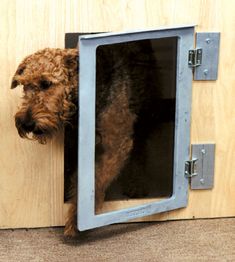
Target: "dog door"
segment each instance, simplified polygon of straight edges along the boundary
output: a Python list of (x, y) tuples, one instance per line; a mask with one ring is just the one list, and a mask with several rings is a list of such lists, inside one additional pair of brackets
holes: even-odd
[(189, 159), (190, 137), (190, 116), (192, 73), (188, 65), (188, 50), (193, 47), (194, 26), (176, 28), (124, 33), (111, 33), (84, 35), (79, 37), (79, 121), (78, 186), (78, 227), (80, 231), (114, 223), (123, 222), (132, 219), (180, 208), (187, 206), (188, 192), (188, 181), (184, 174), (185, 168), (185, 161)]

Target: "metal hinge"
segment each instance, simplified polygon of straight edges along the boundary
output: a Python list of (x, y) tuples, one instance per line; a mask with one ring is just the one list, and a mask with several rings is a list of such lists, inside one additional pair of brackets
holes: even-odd
[(197, 67), (201, 65), (202, 63), (202, 48), (196, 48), (198, 49), (193, 49), (189, 50), (188, 57), (188, 65), (191, 67)]
[(196, 49), (192, 49), (188, 51), (188, 66), (192, 68), (194, 76), (194, 80), (216, 80), (218, 77), (218, 67), (219, 53), (220, 37), (220, 33), (212, 32), (200, 32), (195, 34)]
[(196, 167), (196, 162), (197, 164), (198, 159), (194, 158), (196, 159), (189, 160), (185, 162), (185, 176), (188, 178), (190, 178), (194, 176), (198, 175)]
[(185, 162), (185, 177), (190, 178), (190, 181), (191, 189), (211, 189), (213, 188), (214, 180), (214, 175), (215, 153), (215, 144), (194, 144), (193, 143), (191, 152), (192, 156), (192, 159)]

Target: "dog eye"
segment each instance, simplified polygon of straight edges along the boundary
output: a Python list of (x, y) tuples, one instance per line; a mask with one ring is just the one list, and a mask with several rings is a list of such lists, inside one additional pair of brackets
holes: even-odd
[(18, 69), (16, 73), (16, 74), (21, 75), (22, 75), (26, 67), (22, 67)]
[(52, 82), (51, 81), (43, 80), (41, 81), (40, 82), (40, 88), (44, 90), (48, 89), (52, 84)]

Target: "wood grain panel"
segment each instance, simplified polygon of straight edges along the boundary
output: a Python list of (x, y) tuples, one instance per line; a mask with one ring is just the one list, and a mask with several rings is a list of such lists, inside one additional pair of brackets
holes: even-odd
[[(18, 89), (14, 91), (10, 90), (10, 82), (17, 65), (23, 57), (39, 49), (49, 46), (63, 46), (63, 32), (60, 32), (61, 23), (58, 17), (52, 16), (54, 8), (50, 1), (2, 1), (0, 11), (1, 37), (0, 46), (1, 68), (0, 83), (1, 87), (0, 104), (0, 128), (1, 132), (0, 143), (0, 227), (33, 227), (55, 225), (61, 225), (64, 223), (63, 208), (63, 137), (61, 135), (45, 146), (40, 145), (34, 142), (24, 140), (19, 137), (16, 130), (13, 117), (20, 103), (20, 98), (22, 90)], [(58, 7), (60, 14), (63, 9), (63, 1)], [(57, 37), (59, 31), (60, 38)]]
[(0, 8), (0, 105), (0, 227), (32, 227), (56, 225), (61, 225), (65, 222), (63, 213), (67, 206), (63, 204), (63, 139), (61, 135), (45, 146), (20, 139), (17, 134), (14, 124), (13, 116), (20, 102), (21, 90), (10, 91), (9, 87), (11, 78), (18, 64), (24, 56), (44, 47), (64, 47), (64, 32), (79, 32), (116, 31), (185, 24), (198, 24), (197, 31), (221, 31), (221, 45), (219, 75), (219, 80), (212, 82), (193, 82), (193, 104), (191, 142), (216, 142), (215, 186), (213, 190), (190, 192), (189, 206), (184, 209), (152, 217), (147, 219), (176, 219), (198, 217), (222, 217), (235, 215), (235, 140), (235, 109), (234, 105), (235, 91), (235, 57), (232, 53), (235, 42), (235, 36), (233, 32), (235, 25), (235, 2), (218, 0), (119, 0), (68, 0), (34, 1), (20, 0), (1, 0)]

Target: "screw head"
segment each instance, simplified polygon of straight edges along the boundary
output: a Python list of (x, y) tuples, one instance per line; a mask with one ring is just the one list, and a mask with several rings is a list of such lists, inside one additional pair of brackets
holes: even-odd
[(200, 178), (200, 183), (203, 184), (205, 183), (203, 177), (201, 180)]
[(212, 39), (208, 38), (205, 40), (207, 44), (210, 44), (211, 40)]
[(207, 69), (206, 68), (203, 72), (205, 76), (208, 75), (209, 70)]

